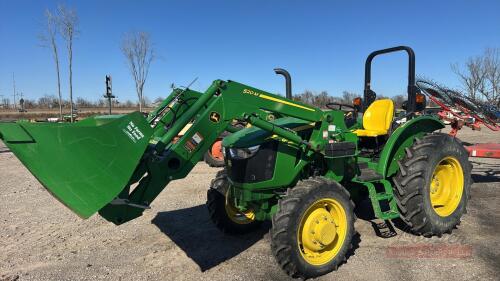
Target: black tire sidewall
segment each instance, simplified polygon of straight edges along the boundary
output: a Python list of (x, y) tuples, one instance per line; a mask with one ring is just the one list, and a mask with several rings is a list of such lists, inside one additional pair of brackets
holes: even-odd
[[(470, 175), (468, 159), (468, 155), (464, 148), (456, 140), (449, 136), (444, 136), (436, 145), (434, 152), (428, 155), (428, 162), (429, 166), (424, 173), (424, 185), (422, 191), (423, 205), (423, 209), (433, 228), (439, 232), (443, 232), (452, 228), (459, 222), (462, 215), (465, 211), (467, 200), (469, 197)], [(433, 173), (437, 165), (446, 157), (453, 157), (457, 159), (462, 169), (464, 182), (462, 197), (458, 206), (449, 216), (443, 217), (437, 214), (432, 206), (430, 198), (430, 187)]]
[(228, 187), (227, 182), (223, 183), (219, 181), (228, 180), (223, 178), (216, 178), (212, 184), (211, 188), (207, 192), (207, 206), (211, 219), (214, 223), (222, 232), (230, 234), (244, 234), (252, 231), (260, 227), (262, 222), (256, 220), (251, 222), (247, 224), (239, 224), (235, 222), (231, 219), (227, 213), (225, 205), (226, 201), (225, 195)]

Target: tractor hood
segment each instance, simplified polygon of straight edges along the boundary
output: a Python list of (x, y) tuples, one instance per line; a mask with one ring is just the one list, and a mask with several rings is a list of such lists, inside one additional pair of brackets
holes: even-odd
[[(224, 138), (222, 145), (225, 147), (233, 147), (238, 148), (249, 147), (257, 145), (262, 143), (273, 135), (269, 131), (263, 130), (257, 127), (253, 126), (248, 128), (243, 129)], [(308, 128), (312, 128), (315, 124), (312, 124), (308, 121), (291, 117), (283, 117), (275, 120), (271, 122), (277, 126), (290, 129), (296, 131), (300, 131)]]

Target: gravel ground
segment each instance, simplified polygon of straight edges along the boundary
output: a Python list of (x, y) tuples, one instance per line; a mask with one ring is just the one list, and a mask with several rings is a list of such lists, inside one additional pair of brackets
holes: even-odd
[[(0, 280), (240, 280), (289, 280), (276, 263), (269, 247), (268, 226), (264, 225), (260, 231), (239, 237), (224, 236), (211, 224), (205, 205), (206, 190), (217, 170), (202, 163), (198, 164), (187, 178), (171, 183), (156, 200), (144, 216), (118, 227), (96, 216), (86, 220), (81, 220), (50, 196), (4, 145), (0, 142)], [(378, 221), (372, 219), (363, 205), (358, 207), (358, 219), (355, 226), (359, 233), (354, 254), (337, 271), (317, 279), (324, 280), (499, 280), (500, 272), (500, 160), (484, 159), (474, 160), (472, 196), (467, 213), (463, 218), (462, 223), (451, 235), (430, 239), (409, 235), (395, 226), (395, 237), (385, 238), (379, 232)], [(470, 142), (498, 142), (500, 134), (487, 131), (475, 132), (464, 128), (459, 134), (462, 140)]]

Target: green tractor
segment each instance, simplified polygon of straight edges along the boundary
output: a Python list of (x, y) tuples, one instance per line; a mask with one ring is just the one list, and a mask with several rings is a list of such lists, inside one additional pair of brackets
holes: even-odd
[[(426, 99), (415, 84), (415, 57), (412, 48), (401, 46), (373, 52), (368, 56), (365, 67), (365, 87), (363, 101), (357, 100), (354, 105), (330, 104), (331, 110), (323, 110), (292, 100), (289, 75), (287, 79), (287, 99), (237, 82), (217, 80), (203, 93), (187, 89), (177, 89), (146, 119), (138, 112), (125, 115), (99, 116), (88, 118), (75, 124), (15, 123), (0, 123), (0, 136), (9, 148), (54, 196), (82, 218), (88, 218), (97, 212), (105, 219), (118, 225), (139, 217), (169, 182), (186, 177), (223, 131), (233, 132), (222, 143), (226, 166), (213, 180), (207, 195), (207, 205), (211, 219), (219, 229), (230, 234), (246, 233), (256, 229), (262, 221), (271, 220), (271, 248), (280, 266), (292, 277), (308, 278), (322, 275), (334, 270), (346, 260), (353, 243), (355, 214), (353, 202), (369, 197), (376, 217), (383, 220), (401, 218), (413, 233), (429, 237), (451, 232), (465, 212), (471, 185), (469, 156), (457, 139), (437, 132), (445, 126), (438, 118), (419, 114), (425, 107)], [(370, 87), (372, 59), (377, 55), (404, 50), (409, 56), (408, 95), (405, 123), (394, 119), (394, 103), (390, 100), (378, 100)], [(234, 119), (246, 122), (252, 126), (242, 129), (233, 127)]]

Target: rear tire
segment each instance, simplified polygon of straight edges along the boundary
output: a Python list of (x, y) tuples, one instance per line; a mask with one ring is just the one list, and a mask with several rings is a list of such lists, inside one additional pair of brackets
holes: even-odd
[(410, 147), (406, 149), (406, 155), (399, 163), (400, 168), (397, 174), (393, 179), (396, 197), (402, 220), (406, 223), (412, 233), (428, 237), (436, 235), (440, 236), (444, 233), (450, 233), (460, 222), (461, 217), (466, 211), (467, 202), (470, 197), (471, 177), (472, 166), (468, 160), (468, 154), (462, 144), (457, 139), (445, 134), (433, 133), (418, 140)]
[(252, 213), (241, 213), (226, 200), (226, 195), (229, 194), (229, 183), (227, 177), (226, 171), (222, 170), (216, 174), (216, 178), (212, 180), (210, 188), (207, 192), (207, 202), (206, 202), (208, 209), (210, 218), (218, 229), (227, 234), (241, 234), (248, 233), (260, 227), (261, 222), (254, 219), (247, 219), (247, 215), (250, 218)]
[(288, 189), (286, 194), (278, 203), (278, 209), (272, 219), (272, 227), (270, 232), (272, 250), (281, 268), (289, 275), (295, 278), (309, 278), (322, 275), (337, 269), (339, 265), (346, 261), (348, 253), (352, 246), (352, 238), (355, 233), (354, 226), (355, 217), (353, 212), (354, 206), (347, 191), (339, 183), (319, 177), (300, 181), (293, 189)]

